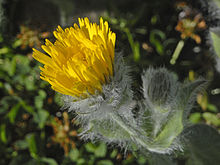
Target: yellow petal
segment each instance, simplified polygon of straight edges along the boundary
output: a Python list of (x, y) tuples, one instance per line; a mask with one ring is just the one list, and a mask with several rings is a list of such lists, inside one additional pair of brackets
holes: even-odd
[(87, 17), (85, 18), (78, 18), (79, 26), (76, 24), (69, 28), (63, 30), (59, 25), (53, 33), (56, 39), (53, 45), (47, 38), (42, 48), (48, 55), (45, 54), (33, 48), (33, 57), (40, 62), (44, 64), (44, 67), (40, 67), (41, 71), (41, 78), (44, 80), (49, 82), (54, 90), (66, 95), (70, 95), (74, 97), (86, 98), (93, 94), (102, 92), (102, 85), (107, 84), (113, 75), (114, 50), (115, 46), (116, 35), (111, 31), (107, 22), (100, 18), (100, 24), (98, 25), (95, 23), (91, 23)]

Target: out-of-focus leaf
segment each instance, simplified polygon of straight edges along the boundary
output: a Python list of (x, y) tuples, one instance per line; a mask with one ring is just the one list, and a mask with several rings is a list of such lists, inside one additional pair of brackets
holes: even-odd
[(11, 84), (7, 83), (4, 83), (4, 86), (8, 93), (11, 94), (13, 93), (13, 90)]
[(2, 47), (4, 48), (0, 48), (0, 56), (2, 54), (6, 54), (10, 52), (10, 49), (7, 47)]
[(152, 25), (156, 24), (159, 18), (158, 17), (160, 16), (157, 15), (155, 15), (151, 17), (151, 24), (154, 24)]
[(24, 109), (25, 110), (31, 114), (33, 114), (35, 112), (32, 106), (28, 105), (23, 101), (22, 100), (21, 105)]
[(118, 152), (115, 148), (111, 153), (110, 156), (111, 158), (115, 158), (117, 156)]
[(126, 34), (130, 45), (132, 50), (133, 54), (134, 61), (139, 61), (140, 57), (140, 46), (139, 42), (135, 41), (137, 42), (135, 42), (131, 33), (129, 29), (127, 28), (124, 29), (124, 30)]
[(106, 156), (107, 148), (105, 143), (100, 143), (96, 149), (95, 148), (95, 153), (94, 153), (96, 157), (105, 157)]
[(29, 161), (25, 162), (26, 163), (20, 162), (24, 165), (39, 165), (39, 162), (38, 161), (34, 159), (30, 159)]
[(42, 90), (39, 90), (38, 95), (39, 93), (39, 95), (35, 97), (35, 107), (39, 109), (41, 109), (43, 106), (43, 102), (46, 97), (46, 92)]
[(0, 88), (4, 87), (3, 86), (3, 82), (0, 82)]
[(36, 96), (34, 99), (34, 103), (36, 108), (39, 109), (41, 109), (43, 106), (43, 100), (40, 96)]
[(33, 76), (27, 76), (26, 78), (25, 76), (24, 84), (25, 82), (25, 86), (28, 91), (34, 90), (35, 88), (35, 83), (34, 85), (35, 82)]
[(25, 154), (21, 155), (23, 154), (19, 155), (15, 157), (10, 161), (9, 165), (20, 165), (18, 164), (25, 165), (39, 165), (39, 164), (36, 160), (29, 158), (31, 157)]
[(107, 160), (101, 160), (97, 162), (97, 165), (115, 165), (111, 162), (113, 161)]
[(58, 165), (58, 164), (54, 159), (45, 157), (43, 157), (39, 159), (41, 160), (41, 161), (48, 164), (49, 165)]
[(0, 139), (3, 143), (7, 143), (6, 129), (6, 125), (5, 124), (1, 124), (0, 127)]
[(196, 113), (192, 113), (189, 118), (190, 122), (194, 123), (194, 124), (199, 122), (201, 119), (201, 113), (197, 112)]
[(87, 143), (85, 146), (85, 147), (88, 153), (89, 152), (90, 152), (94, 153), (96, 149), (96, 146), (95, 145), (91, 143)]
[(35, 113), (34, 114), (34, 120), (38, 125), (41, 130), (45, 125), (46, 122), (49, 115), (49, 114), (50, 113), (45, 110), (40, 109)]
[(219, 158), (220, 152), (220, 134), (213, 128), (207, 125), (203, 124), (196, 124), (184, 130), (184, 137), (183, 141), (185, 142), (186, 149), (189, 151), (188, 158), (186, 165), (219, 165), (220, 163), (220, 156)]
[(204, 114), (203, 112), (203, 117), (207, 122), (216, 126), (220, 126), (220, 118), (215, 114), (209, 112), (205, 112)]
[(72, 161), (76, 162), (74, 161), (77, 161), (78, 157), (79, 159), (80, 154), (77, 148), (72, 149), (69, 153), (69, 157)]
[(6, 59), (5, 58), (3, 68), (6, 73), (8, 73), (9, 76), (13, 76), (15, 74), (16, 68), (16, 60), (14, 57), (12, 60)]
[(63, 102), (61, 98), (62, 95), (60, 93), (56, 92), (54, 98), (55, 103), (59, 105), (59, 106), (63, 106), (64, 103)]
[(7, 68), (8, 73), (10, 76), (14, 76), (16, 69), (16, 60), (14, 57), (10, 62), (10, 66), (11, 67)]
[(1, 44), (4, 40), (2, 35), (0, 33), (0, 42)]
[(134, 158), (134, 156), (130, 156), (128, 157), (124, 160), (122, 162), (124, 163), (121, 163), (126, 165), (132, 163), (135, 159), (136, 155)]
[[(15, 104), (20, 101), (20, 98), (16, 96), (3, 96), (5, 97), (1, 98), (0, 103), (0, 113), (8, 113), (9, 110), (11, 105), (9, 104), (13, 104), (11, 103)], [(9, 91), (11, 87), (9, 84)]]
[(77, 160), (77, 165), (84, 165), (86, 161), (85, 159), (81, 158)]
[(38, 158), (37, 151), (38, 153), (37, 149), (37, 145), (36, 141), (35, 136), (32, 132), (30, 135), (29, 133), (26, 137), (26, 141), (28, 142), (28, 146), (30, 154), (33, 158)]
[(151, 45), (152, 43), (155, 47), (158, 54), (163, 55), (164, 53), (164, 46), (163, 46), (162, 42), (166, 37), (166, 36), (162, 31), (155, 29), (156, 30), (152, 30), (150, 33), (150, 39)]
[(29, 64), (30, 64), (30, 61), (26, 56), (17, 54), (14, 58), (16, 59), (17, 66), (17, 70), (19, 70), (19, 73), (22, 74), (29, 74), (32, 69)]
[(13, 124), (15, 121), (15, 119), (19, 110), (19, 109), (21, 106), (20, 102), (19, 104), (18, 102), (17, 104), (13, 106), (8, 114), (9, 121)]
[(22, 40), (18, 39), (12, 44), (12, 46), (14, 49), (20, 46), (21, 46), (22, 42)]
[(16, 141), (14, 145), (15, 145), (15, 147), (21, 150), (26, 149), (28, 148), (28, 144), (26, 140), (20, 140)]
[(218, 110), (217, 107), (213, 104), (208, 104), (207, 106), (207, 110), (211, 111), (212, 112), (216, 112), (217, 114)]
[(139, 156), (137, 160), (139, 165), (145, 165), (147, 161), (146, 157), (142, 156)]
[(204, 111), (207, 110), (208, 104), (208, 97), (206, 93), (202, 94), (198, 94), (197, 97), (197, 102)]

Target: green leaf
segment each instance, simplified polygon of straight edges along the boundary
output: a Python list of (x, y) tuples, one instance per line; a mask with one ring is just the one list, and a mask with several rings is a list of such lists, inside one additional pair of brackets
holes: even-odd
[(33, 113), (35, 112), (32, 106), (28, 105), (23, 101), (22, 100), (21, 105), (24, 109), (25, 110), (31, 114), (35, 114)]
[(24, 165), (39, 165), (39, 161), (34, 159), (30, 159), (29, 161), (25, 162), (26, 163), (20, 162)]
[(35, 81), (33, 77), (34, 76), (29, 76), (25, 77), (24, 81), (26, 89), (29, 91), (30, 91), (35, 89)]
[(34, 99), (35, 106), (37, 109), (41, 109), (43, 106), (43, 100), (40, 96), (36, 96)]
[(40, 109), (35, 113), (34, 114), (34, 120), (38, 125), (41, 130), (43, 127), (44, 127), (48, 117), (49, 117), (49, 112), (48, 112), (45, 110)]
[(43, 162), (48, 164), (49, 165), (58, 165), (58, 163), (52, 158), (42, 157), (39, 159)]
[(19, 74), (30, 74), (30, 72), (33, 68), (30, 67), (30, 61), (27, 57), (23, 55), (17, 54), (14, 58), (16, 59), (17, 67), (18, 72), (19, 70)]
[(85, 146), (85, 147), (87, 151), (88, 152), (95, 153), (93, 154), (97, 157), (105, 157), (106, 156), (107, 148), (106, 144), (105, 143), (101, 143), (98, 145), (96, 145), (91, 143), (87, 143)]
[(207, 122), (212, 124), (218, 127), (219, 125), (220, 127), (220, 118), (215, 114), (208, 112), (204, 112), (206, 113), (203, 113), (202, 117), (203, 115), (203, 117)]
[(100, 143), (97, 148), (96, 148), (94, 153), (96, 157), (105, 157), (106, 156), (107, 148), (105, 143)]
[(216, 112), (217, 113), (218, 112), (218, 108), (213, 104), (208, 104), (207, 106), (207, 110), (211, 111), (212, 112)]
[(126, 34), (130, 45), (133, 53), (133, 57), (135, 61), (139, 61), (140, 57), (140, 46), (139, 42), (135, 41), (134, 40), (132, 34), (128, 28), (125, 28), (124, 30)]
[(15, 142), (15, 147), (21, 150), (27, 149), (28, 147), (28, 142), (25, 140), (19, 140)]
[(86, 161), (85, 159), (81, 158), (77, 160), (77, 165), (84, 165)]
[(11, 59), (13, 60), (5, 59), (4, 61), (3, 70), (7, 72), (9, 76), (13, 76), (15, 74), (16, 68), (16, 58)]
[(28, 142), (28, 146), (30, 154), (33, 158), (37, 159), (38, 157), (37, 151), (38, 153), (37, 145), (36, 141), (35, 136), (32, 132), (30, 135), (29, 133), (26, 137), (26, 141)]
[(42, 99), (46, 98), (47, 95), (45, 91), (43, 90), (39, 90), (38, 95), (39, 93), (39, 95)]
[(220, 163), (220, 134), (213, 128), (207, 125), (203, 124), (198, 124), (187, 128), (184, 132), (184, 133), (182, 137), (184, 138), (183, 141), (185, 144), (186, 148), (188, 151), (188, 159), (186, 165), (219, 165)]
[(11, 93), (9, 92), (13, 91), (11, 84), (10, 84), (6, 82), (5, 84), (4, 82), (4, 86), (8, 93)]
[(1, 44), (4, 40), (2, 34), (0, 34), (0, 42)]
[(25, 165), (39, 165), (39, 164), (36, 160), (32, 159), (31, 158), (29, 155), (25, 154), (21, 154), (15, 157), (10, 161), (9, 165), (20, 165), (18, 164)]
[(4, 48), (0, 48), (0, 56), (2, 54), (6, 54), (10, 52), (10, 49), (7, 47), (2, 47)]
[(72, 161), (76, 162), (80, 155), (79, 150), (76, 148), (72, 149), (69, 153), (69, 157)]
[(197, 112), (196, 113), (192, 113), (189, 118), (190, 122), (194, 123), (194, 124), (199, 122), (201, 119), (201, 113)]
[(17, 104), (13, 106), (8, 114), (9, 121), (13, 124), (15, 122), (15, 118), (16, 118), (18, 112), (21, 105), (22, 104), (18, 103)]
[(141, 165), (145, 165), (147, 160), (146, 157), (143, 156), (139, 156), (137, 160), (138, 164)]
[(16, 69), (16, 60), (14, 57), (10, 62), (10, 66), (7, 70), (9, 75), (12, 76), (14, 76)]
[(3, 143), (7, 143), (6, 129), (6, 125), (5, 124), (1, 124), (0, 127), (0, 139)]
[(56, 91), (54, 98), (55, 103), (59, 105), (59, 106), (63, 106), (64, 102), (63, 104), (63, 99), (61, 99), (62, 95), (63, 94), (61, 94), (57, 92)]
[(36, 96), (34, 100), (35, 102), (35, 106), (37, 109), (41, 109), (43, 106), (44, 99), (46, 98), (46, 92), (42, 90), (39, 90), (38, 95), (39, 96)]
[(22, 42), (22, 40), (20, 39), (19, 39), (15, 40), (15, 41), (12, 45), (12, 46), (14, 49), (20, 46), (21, 46)]
[(111, 153), (110, 156), (111, 158), (115, 158), (117, 156), (118, 152), (115, 148)]
[(94, 153), (96, 149), (96, 147), (92, 142), (91, 144), (90, 142), (86, 144), (85, 147), (87, 152), (89, 152)]
[(180, 110), (176, 110), (175, 114), (170, 118), (158, 136), (155, 138), (153, 146), (156, 147), (153, 149), (157, 149), (156, 145), (157, 147), (158, 145), (158, 149), (161, 150), (165, 150), (169, 148), (172, 144), (175, 139), (181, 133), (183, 129), (183, 121), (182, 123), (183, 117), (183, 111)]
[(159, 55), (163, 55), (164, 53), (164, 47), (162, 43), (162, 42), (166, 37), (165, 33), (162, 32), (162, 31), (155, 29), (156, 30), (152, 30), (150, 33), (150, 42), (155, 46), (156, 50)]
[(113, 161), (107, 160), (101, 160), (97, 162), (97, 165), (115, 165), (111, 162)]

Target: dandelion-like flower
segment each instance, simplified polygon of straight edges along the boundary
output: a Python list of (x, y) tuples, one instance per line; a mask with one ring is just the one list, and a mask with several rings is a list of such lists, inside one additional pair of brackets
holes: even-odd
[(34, 48), (33, 56), (35, 59), (44, 64), (44, 67), (40, 67), (41, 71), (41, 79), (49, 82), (54, 90), (61, 93), (65, 95), (69, 95), (74, 97), (78, 97), (85, 98), (98, 92), (102, 92), (102, 88), (103, 84), (108, 84), (113, 74), (114, 51), (115, 45), (116, 35), (112, 32), (108, 26), (108, 22), (104, 22), (102, 18), (100, 18), (100, 26), (95, 23), (90, 23), (88, 18), (80, 19), (79, 17), (79, 26), (76, 24), (72, 27), (63, 30), (59, 25), (54, 34), (56, 40), (54, 44), (47, 39), (45, 45), (42, 46), (42, 48), (48, 55), (44, 54)]
[(193, 101), (195, 101), (195, 95), (199, 88), (205, 83), (202, 79), (194, 82), (195, 83), (182, 84), (178, 82), (174, 75), (165, 69), (149, 69), (142, 75), (143, 85), (143, 98), (140, 100), (135, 100), (131, 88), (132, 81), (129, 75), (129, 68), (125, 64), (122, 57), (114, 53), (116, 35), (109, 28), (107, 22), (103, 22), (102, 17), (99, 25), (89, 22), (88, 18), (79, 19), (79, 26), (75, 25), (64, 30), (60, 27), (53, 33), (57, 40), (52, 44), (48, 39), (42, 48), (48, 55), (44, 54), (39, 51), (34, 49), (33, 57), (44, 65), (41, 69), (41, 78), (49, 82), (54, 90), (64, 94), (63, 98), (64, 104), (63, 108), (68, 109), (68, 112), (74, 112), (76, 115), (76, 121), (81, 125), (81, 133), (79, 135), (82, 139), (99, 140), (116, 144), (126, 149), (134, 150), (139, 149), (140, 151), (164, 154), (169, 153), (176, 149), (181, 149), (179, 138), (185, 126), (185, 121), (192, 106)]

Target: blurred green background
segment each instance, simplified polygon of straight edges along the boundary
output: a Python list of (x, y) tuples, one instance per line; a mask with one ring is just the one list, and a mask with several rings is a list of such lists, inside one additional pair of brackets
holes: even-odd
[[(98, 21), (100, 16), (109, 22), (111, 29), (117, 34), (116, 52), (124, 54), (125, 59), (132, 69), (133, 87), (135, 94), (135, 99), (140, 99), (142, 95), (141, 90), (141, 72), (150, 66), (159, 67), (165, 67), (176, 73), (181, 81), (187, 80), (192, 81), (202, 76), (210, 82), (206, 91), (198, 94), (197, 101), (189, 118), (191, 123), (205, 123), (220, 130), (220, 61), (218, 55), (218, 45), (213, 47), (209, 29), (214, 27), (218, 27), (219, 19), (210, 15), (208, 7), (204, 7), (205, 1), (162, 0), (116, 0), (107, 1), (101, 0), (65, 0), (61, 1), (57, 0), (0, 0), (0, 6), (0, 78), (0, 165), (41, 165), (59, 165), (148, 165), (147, 159), (143, 156), (136, 157), (128, 151), (127, 153), (119, 148), (101, 143), (82, 142), (76, 134), (80, 132), (74, 120), (74, 114), (64, 113), (60, 110), (62, 106), (60, 95), (51, 90), (49, 84), (40, 79), (39, 63), (32, 58), (32, 47), (41, 50), (40, 45), (44, 43), (45, 37), (54, 42), (52, 32), (59, 24), (64, 28), (72, 25), (80, 17), (89, 17), (92, 22)], [(187, 164), (187, 157), (176, 158), (180, 165)]]

